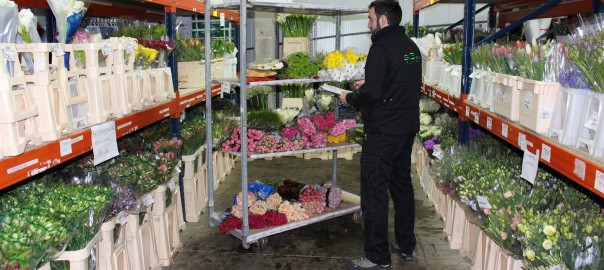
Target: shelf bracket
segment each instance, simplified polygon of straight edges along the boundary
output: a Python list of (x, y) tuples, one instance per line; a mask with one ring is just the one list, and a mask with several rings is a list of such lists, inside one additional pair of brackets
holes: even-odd
[(560, 0), (551, 0), (542, 6), (523, 17), (514, 22), (497, 32), (481, 41), (475, 44), (475, 47), (477, 47), (487, 43), (491, 42), (500, 37), (504, 35), (513, 29), (524, 23), (525, 21), (529, 20), (538, 15), (548, 10), (562, 1)]

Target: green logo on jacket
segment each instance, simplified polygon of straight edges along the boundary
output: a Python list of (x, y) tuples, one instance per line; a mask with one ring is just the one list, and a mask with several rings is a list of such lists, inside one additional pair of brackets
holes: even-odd
[(416, 52), (411, 52), (404, 55), (403, 62), (407, 64), (421, 63), (421, 57), (420, 55), (415, 53)]

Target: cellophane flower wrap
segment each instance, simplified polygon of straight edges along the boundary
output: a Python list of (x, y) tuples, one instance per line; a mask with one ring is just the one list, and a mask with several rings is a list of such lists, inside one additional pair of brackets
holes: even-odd
[(78, 29), (87, 9), (89, 1), (73, 0), (46, 0), (55, 17), (57, 29), (59, 34), (59, 42), (66, 43), (70, 43), (71, 39)]
[(140, 44), (139, 44), (135, 52), (135, 65), (136, 69), (149, 69), (158, 56), (158, 50), (150, 48), (148, 48)]
[[(19, 23), (17, 43), (41, 43), (41, 39), (38, 33), (37, 28), (37, 17), (32, 13), (30, 9), (22, 9), (19, 13)], [(32, 74), (36, 71), (34, 71), (33, 55), (30, 53), (24, 53), (23, 56), (25, 64), (23, 69), (26, 74)]]
[(139, 39), (137, 42), (147, 48), (150, 48), (158, 51), (157, 58), (151, 63), (151, 67), (156, 68), (163, 68), (167, 66), (167, 58), (174, 49), (174, 43), (172, 42), (166, 41), (156, 38), (152, 39)]
[(308, 37), (313, 25), (317, 18), (316, 16), (308, 15), (302, 15), (282, 14), (277, 17), (277, 21), (282, 28), (284, 37)]
[[(19, 24), (19, 18), (17, 6), (13, 1), (0, 0), (0, 27), (2, 27), (2, 31), (0, 35), (0, 43), (15, 43), (17, 37)], [(14, 73), (14, 60), (9, 62), (5, 56), (4, 61), (6, 65), (8, 71), (13, 77)]]
[(585, 82), (592, 91), (600, 92), (604, 92), (604, 32), (598, 31), (588, 35), (574, 38), (573, 41), (566, 43), (566, 49), (568, 54), (568, 58), (572, 66), (584, 76)]

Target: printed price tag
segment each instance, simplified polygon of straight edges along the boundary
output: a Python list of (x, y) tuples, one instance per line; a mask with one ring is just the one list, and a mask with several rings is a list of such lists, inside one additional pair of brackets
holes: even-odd
[(542, 143), (542, 148), (541, 157), (542, 159), (549, 163), (551, 163), (551, 147), (549, 145), (543, 144)]
[(475, 112), (474, 115), (474, 122), (478, 124), (479, 122), (480, 117), (480, 113), (479, 112)]
[(231, 89), (230, 83), (222, 83), (221, 86), (221, 93), (230, 93)]
[(128, 44), (126, 47), (126, 52), (129, 54), (136, 52), (135, 51), (134, 45), (132, 44)]
[(171, 180), (168, 185), (170, 190), (173, 191), (176, 189), (176, 184), (174, 180)]
[(120, 224), (123, 225), (127, 222), (126, 215), (127, 214), (123, 211), (122, 211), (118, 213), (117, 217)]
[(468, 117), (469, 119), (470, 113), (470, 107), (468, 106), (466, 106), (466, 110), (465, 113), (466, 117)]
[(520, 149), (526, 151), (527, 149), (527, 144), (526, 135), (522, 133), (519, 133), (518, 136), (518, 144)]
[(68, 155), (72, 153), (72, 143), (71, 138), (67, 138), (67, 139), (60, 141), (60, 156), (62, 157), (66, 155)]
[(542, 108), (540, 113), (539, 114), (539, 118), (543, 120), (545, 120), (552, 119), (554, 111), (554, 108), (552, 107), (544, 107), (546, 108)]
[(596, 170), (596, 175), (594, 184), (594, 188), (599, 191), (599, 192), (604, 193), (604, 173), (603, 173), (598, 170)]
[(538, 150), (536, 154), (533, 154), (529, 151), (525, 150), (524, 153), (522, 165), (522, 170), (521, 177), (529, 182), (529, 183), (534, 184), (535, 179), (537, 174), (539, 159), (539, 152)]
[(153, 196), (150, 194), (146, 194), (144, 198), (144, 204), (145, 206), (149, 206), (153, 204), (155, 202)]
[(111, 55), (112, 51), (112, 48), (110, 44), (104, 44), (101, 49), (101, 51), (104, 57), (105, 56)]
[(487, 198), (483, 196), (477, 195), (477, 200), (480, 208), (487, 209), (491, 209), (492, 207), (489, 202)]
[(438, 160), (442, 160), (444, 157), (444, 153), (441, 148), (440, 145), (435, 145), (433, 149), (433, 156), (437, 158)]
[(526, 91), (524, 97), (524, 106), (525, 108), (530, 110), (532, 107), (532, 100), (533, 96), (532, 92), (530, 92)]
[(56, 55), (54, 56), (60, 57), (58, 56), (63, 56), (65, 53), (61, 47), (60, 48), (59, 44), (53, 44), (53, 53)]
[(598, 112), (595, 112), (593, 110), (590, 116), (586, 122), (584, 126), (584, 127), (592, 130), (595, 131), (597, 130), (598, 126), (599, 117)]
[(503, 137), (507, 138), (508, 136), (508, 125), (504, 123), (502, 123), (502, 131), (501, 133)]
[(155, 77), (157, 76), (156, 71), (155, 69), (149, 69), (149, 73), (150, 77)]
[(487, 117), (487, 129), (491, 130), (492, 128), (492, 119), (491, 117)]
[(5, 59), (8, 62), (14, 62), (16, 58), (16, 52), (10, 48), (4, 48), (3, 51)]
[(586, 163), (583, 161), (579, 159), (575, 159), (573, 173), (582, 180), (584, 181), (585, 179)]
[(176, 166), (175, 169), (177, 172), (178, 173), (180, 174), (181, 172), (181, 170), (179, 166)]
[(141, 70), (137, 70), (136, 72), (136, 76), (138, 80), (142, 80), (143, 78), (143, 71)]

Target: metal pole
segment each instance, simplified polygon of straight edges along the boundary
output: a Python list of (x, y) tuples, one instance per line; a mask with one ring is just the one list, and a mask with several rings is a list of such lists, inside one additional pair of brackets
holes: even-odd
[(205, 85), (206, 109), (205, 113), (206, 129), (206, 156), (207, 172), (208, 200), (210, 225), (212, 223), (211, 219), (214, 212), (214, 184), (213, 167), (212, 134), (212, 109), (211, 70), (211, 41), (210, 32), (211, 24), (210, 20), (211, 12), (211, 6), (210, 1), (206, 0), (204, 10), (204, 25), (205, 69)]
[[(465, 101), (471, 84), (471, 79), (469, 76), (472, 71), (472, 64), (470, 54), (473, 44), (474, 33), (475, 13), (475, 0), (465, 0), (464, 13), (465, 17), (464, 26), (464, 40), (463, 45), (462, 66), (461, 95), (460, 99)], [(459, 137), (460, 143), (464, 144), (468, 142), (469, 138), (469, 120), (462, 116), (459, 125), (460, 132)]]
[[(165, 14), (165, 21), (166, 33), (169, 42), (176, 42), (176, 32), (175, 25), (176, 21), (175, 8), (171, 7), (166, 7)], [(175, 92), (178, 92), (178, 75), (176, 53), (170, 53), (168, 56), (168, 67), (171, 69), (173, 86)], [(179, 115), (175, 117), (173, 116), (170, 117), (170, 131), (172, 137), (176, 137), (180, 136), (180, 119)]]
[[(341, 28), (342, 26), (341, 15), (340, 11), (338, 11), (336, 17), (336, 50), (340, 50), (341, 42)], [(332, 154), (332, 184), (337, 187), (337, 165), (338, 151), (333, 149)], [(338, 119), (338, 113), (339, 103), (338, 98), (335, 94), (334, 97), (334, 114), (336, 119)]]
[(601, 0), (592, 0), (593, 3), (592, 8), (592, 14), (596, 14), (600, 13), (604, 11), (604, 2), (603, 4)]
[(339, 11), (337, 11), (336, 20), (336, 41), (335, 46), (336, 46), (335, 50), (340, 50), (341, 42), (340, 43), (341, 33), (341, 28), (342, 24), (341, 19), (341, 12)]
[(47, 43), (55, 43), (56, 18), (55, 18), (53, 13), (52, 13), (51, 9), (46, 9), (45, 15), (46, 25), (45, 33), (46, 37)]
[(494, 8), (494, 5), (490, 5), (488, 17), (488, 23), (489, 33), (494, 33), (496, 29), (497, 25), (497, 15)]
[(414, 11), (413, 16), (413, 36), (417, 38), (419, 37), (419, 11)]
[(246, 242), (249, 235), (248, 202), (247, 192), (248, 194), (248, 177), (247, 134), (247, 87), (246, 76), (247, 46), (247, 0), (240, 0), (240, 35), (239, 46), (240, 60), (239, 64), (240, 68), (240, 92), (241, 130), (241, 151), (242, 197), (242, 213), (243, 225), (242, 238), (243, 246), (247, 248), (250, 245)]

